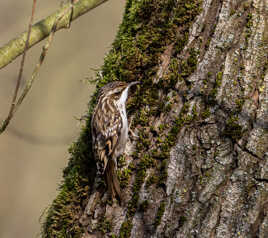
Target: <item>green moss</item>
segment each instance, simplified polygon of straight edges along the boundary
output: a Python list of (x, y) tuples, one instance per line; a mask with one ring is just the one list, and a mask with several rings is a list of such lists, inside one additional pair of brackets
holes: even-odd
[(236, 11), (234, 10), (236, 9), (231, 9), (230, 14), (230, 16), (234, 15)]
[(120, 183), (120, 186), (123, 190), (128, 185), (130, 177), (132, 174), (132, 170), (128, 168), (126, 168), (123, 170), (118, 172), (118, 175)]
[(119, 238), (123, 238), (130, 237), (132, 226), (133, 226), (131, 221), (129, 218), (128, 220), (124, 221), (122, 225), (121, 226), (119, 234)]
[(135, 164), (132, 162), (131, 162), (128, 167), (131, 171), (135, 171)]
[(242, 128), (238, 123), (238, 117), (236, 116), (231, 116), (231, 117), (227, 119), (226, 126), (222, 134), (225, 136), (232, 138), (234, 140), (238, 140), (242, 137), (243, 133), (242, 132)]
[(223, 72), (221, 71), (217, 73), (216, 78), (216, 82), (215, 80), (216, 86), (216, 87), (220, 87), (222, 82)]
[[(67, 235), (65, 234), (78, 235), (75, 237), (79, 237), (82, 233), (83, 232), (79, 229), (79, 225), (69, 226), (67, 221), (72, 222), (76, 219), (74, 219), (71, 213), (68, 209), (68, 204), (71, 204), (73, 199), (72, 194), (63, 189), (62, 189), (56, 200), (54, 200), (53, 204), (50, 208), (48, 212), (48, 217), (46, 221), (43, 225), (43, 237), (64, 237)], [(55, 228), (55, 224), (57, 225)]]
[(155, 228), (157, 228), (157, 226), (161, 223), (161, 219), (164, 213), (165, 209), (165, 203), (163, 200), (160, 204), (160, 205), (157, 212), (154, 224)]
[(251, 28), (253, 25), (252, 19), (252, 15), (250, 12), (247, 16), (246, 21), (247, 21), (246, 26), (247, 28)]
[(246, 43), (248, 46), (248, 41), (252, 33), (252, 29), (251, 29), (253, 25), (252, 14), (253, 13), (249, 13), (247, 16), (246, 21), (246, 26), (245, 37)]
[(158, 181), (158, 177), (154, 174), (152, 175), (147, 179), (145, 187), (148, 189), (151, 185), (156, 183)]
[(192, 48), (190, 48), (189, 51), (189, 57), (185, 60), (181, 62), (180, 69), (180, 77), (182, 77), (185, 81), (195, 70), (197, 65), (198, 59), (199, 58), (197, 58), (199, 54), (198, 50), (196, 50)]
[(159, 128), (160, 133), (163, 132), (164, 129), (166, 129), (166, 125), (162, 124), (161, 125), (160, 123)]
[(204, 119), (208, 118), (210, 115), (210, 113), (211, 115), (210, 110), (208, 106), (204, 111), (201, 112), (201, 117)]
[(48, 238), (49, 237), (66, 237), (66, 234), (70, 234), (70, 237), (79, 237), (83, 233), (83, 229), (80, 226), (78, 213), (82, 212), (81, 210), (80, 201), (84, 200), (87, 198), (89, 190), (89, 185), (92, 181), (89, 176), (94, 174), (95, 163), (91, 156), (90, 132), (84, 128), (81, 134), (79, 140), (70, 147), (69, 151), (71, 155), (68, 166), (64, 171), (64, 180), (60, 188), (60, 192), (56, 199), (53, 202), (47, 213), (46, 219), (42, 225), (42, 237)]
[(98, 231), (102, 232), (102, 234), (106, 234), (110, 232), (112, 227), (111, 224), (112, 223), (105, 218), (104, 217), (102, 221), (98, 223), (97, 228)]
[[(138, 115), (139, 120), (139, 124), (142, 126), (146, 126), (148, 124), (149, 118), (147, 114), (144, 110), (141, 110), (139, 113), (139, 117)], [(147, 104), (146, 101), (145, 104)]]
[(237, 111), (240, 112), (241, 112), (243, 105), (245, 101), (244, 99), (239, 98), (235, 100), (236, 105), (237, 107)]
[(122, 168), (122, 167), (126, 166), (126, 160), (124, 156), (120, 156), (117, 160), (117, 164), (118, 168)]

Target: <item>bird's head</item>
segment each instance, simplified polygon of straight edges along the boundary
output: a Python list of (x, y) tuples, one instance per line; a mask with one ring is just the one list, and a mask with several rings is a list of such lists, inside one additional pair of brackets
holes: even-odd
[(130, 83), (119, 81), (113, 81), (115, 82), (111, 82), (102, 87), (99, 94), (101, 97), (101, 95), (105, 95), (107, 97), (111, 96), (112, 97), (115, 99), (119, 99), (124, 91), (125, 92), (127, 97), (128, 90), (130, 87), (139, 83), (139, 81), (131, 82)]

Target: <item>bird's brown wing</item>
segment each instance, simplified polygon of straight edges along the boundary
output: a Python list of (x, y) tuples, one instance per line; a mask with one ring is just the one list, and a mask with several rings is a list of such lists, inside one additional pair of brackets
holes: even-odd
[(109, 159), (110, 159), (113, 152), (119, 140), (120, 133), (122, 126), (122, 120), (118, 111), (113, 101), (109, 101), (105, 97), (99, 100), (94, 113), (91, 124), (93, 143), (93, 149), (97, 166), (98, 174), (104, 174)]

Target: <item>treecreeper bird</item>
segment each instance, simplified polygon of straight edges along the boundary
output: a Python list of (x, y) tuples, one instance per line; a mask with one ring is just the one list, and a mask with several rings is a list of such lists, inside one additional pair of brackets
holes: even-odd
[(117, 158), (124, 153), (128, 137), (129, 128), (126, 110), (126, 104), (130, 87), (140, 82), (133, 82), (129, 83), (118, 81), (109, 83), (101, 88), (97, 100), (97, 104), (93, 113), (91, 123), (93, 150), (97, 168), (97, 177), (104, 176), (109, 193), (113, 200), (117, 195), (122, 203), (122, 194), (116, 172), (117, 168)]

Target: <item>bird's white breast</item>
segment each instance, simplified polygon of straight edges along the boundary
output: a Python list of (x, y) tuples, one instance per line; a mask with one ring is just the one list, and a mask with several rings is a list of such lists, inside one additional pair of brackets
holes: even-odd
[(123, 92), (121, 95), (121, 96), (117, 102), (117, 106), (119, 110), (122, 120), (122, 124), (123, 124), (122, 128), (127, 134), (128, 130), (128, 124), (126, 110), (126, 102), (128, 95), (128, 91), (129, 87), (127, 87)]
[(118, 155), (124, 153), (125, 148), (128, 136), (128, 123), (126, 111), (126, 102), (128, 95), (128, 91), (129, 87), (127, 87), (122, 93), (116, 104), (120, 113), (120, 115), (122, 119), (122, 124), (121, 135), (119, 141), (120, 146), (119, 144), (120, 151), (117, 152)]

